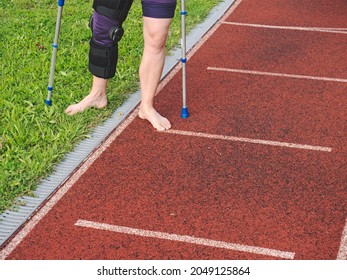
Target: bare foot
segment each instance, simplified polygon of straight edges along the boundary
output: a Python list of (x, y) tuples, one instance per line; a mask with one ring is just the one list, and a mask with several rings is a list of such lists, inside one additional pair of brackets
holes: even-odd
[(92, 88), (89, 94), (81, 101), (79, 103), (70, 105), (65, 111), (65, 113), (69, 115), (73, 115), (77, 113), (82, 112), (86, 109), (92, 107), (100, 109), (101, 108), (105, 107), (107, 104), (107, 99), (106, 92), (108, 81), (108, 79), (98, 78), (100, 77), (93, 76), (93, 81)]
[(73, 115), (80, 112), (83, 112), (85, 109), (93, 107), (99, 109), (105, 107), (107, 104), (107, 99), (106, 94), (100, 93), (94, 93), (93, 91), (88, 95), (81, 101), (79, 103), (70, 105), (65, 111), (65, 113), (69, 115)]
[(166, 118), (162, 116), (152, 107), (153, 108), (144, 109), (144, 108), (140, 106), (139, 114), (138, 114), (141, 119), (144, 119), (149, 121), (156, 130), (161, 131), (167, 130), (171, 128), (171, 124), (170, 123)]

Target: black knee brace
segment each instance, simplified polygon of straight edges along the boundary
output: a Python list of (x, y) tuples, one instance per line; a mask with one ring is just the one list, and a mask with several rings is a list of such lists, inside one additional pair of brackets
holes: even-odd
[[(110, 29), (108, 33), (109, 34), (109, 38), (114, 42), (119, 42), (123, 36), (124, 34), (124, 29), (123, 29), (121, 24), (117, 24), (111, 28)], [(93, 32), (93, 14), (90, 18), (89, 23), (88, 25), (92, 32)]]
[[(95, 43), (92, 38), (90, 42), (89, 61), (89, 69), (92, 74), (97, 77), (108, 79), (114, 77), (115, 75), (118, 58), (118, 43), (121, 39), (124, 33), (122, 26), (122, 24), (125, 20), (129, 12), (131, 6), (134, 0), (94, 0), (93, 6), (94, 10), (100, 14), (117, 20), (120, 24), (113, 27), (109, 30), (109, 35), (113, 42), (112, 46), (103, 46)], [(93, 31), (93, 19), (91, 16), (90, 26)]]
[(94, 43), (93, 40), (90, 40), (89, 63), (89, 71), (95, 76), (100, 78), (109, 79), (115, 76), (117, 63), (118, 59), (118, 45), (116, 42), (113, 46), (107, 47), (101, 46)]

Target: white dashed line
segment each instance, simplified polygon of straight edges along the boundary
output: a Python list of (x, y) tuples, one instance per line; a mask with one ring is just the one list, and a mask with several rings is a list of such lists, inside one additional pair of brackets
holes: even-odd
[(279, 26), (273, 25), (253, 24), (248, 23), (232, 22), (224, 21), (223, 24), (252, 27), (259, 28), (260, 28), (281, 29), (286, 30), (309, 31), (314, 32), (337, 33), (342, 34), (347, 34), (347, 28), (334, 28), (314, 27), (309, 27), (289, 26)]
[(267, 72), (238, 69), (227, 68), (215, 67), (207, 67), (207, 70), (216, 71), (229, 72), (245, 74), (258, 75), (262, 75), (273, 76), (290, 78), (307, 79), (324, 81), (333, 82), (338, 82), (347, 83), (347, 79), (334, 78), (326, 77), (313, 76), (301, 75), (290, 74), (282, 73)]
[(337, 257), (337, 260), (347, 260), (347, 218), (346, 221), (344, 229), (342, 235), (341, 242), (339, 250)]
[(276, 257), (284, 259), (294, 259), (295, 253), (259, 247), (238, 244), (225, 242), (202, 238), (184, 235), (180, 235), (161, 232), (145, 230), (121, 226), (112, 225), (108, 224), (89, 221), (83, 220), (78, 220), (75, 224), (76, 226), (95, 229), (104, 230), (125, 234), (138, 236), (150, 238), (154, 238), (172, 241), (189, 243), (199, 245), (207, 246), (211, 247), (224, 249), (244, 252), (257, 254)]
[(164, 131), (164, 133), (176, 134), (179, 135), (199, 137), (220, 140), (222, 140), (238, 142), (242, 142), (258, 144), (277, 146), (282, 147), (302, 149), (318, 151), (325, 152), (331, 152), (332, 148), (328, 147), (316, 146), (301, 144), (290, 143), (284, 142), (264, 140), (239, 137), (220, 135), (210, 134), (198, 132), (194, 132), (177, 130), (169, 129), (171, 130)]

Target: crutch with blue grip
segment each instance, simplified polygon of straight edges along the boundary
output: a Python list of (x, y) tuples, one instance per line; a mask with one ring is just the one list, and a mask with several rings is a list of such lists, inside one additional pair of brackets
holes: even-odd
[(48, 93), (47, 98), (44, 102), (49, 106), (53, 105), (52, 104), (51, 98), (53, 87), (54, 73), (55, 69), (57, 52), (58, 48), (58, 43), (60, 32), (62, 13), (64, 4), (64, 0), (58, 0), (58, 11), (56, 25), (54, 40), (53, 44), (52, 45), (52, 54), (50, 72), (48, 87)]
[(181, 113), (181, 117), (184, 118), (188, 118), (189, 114), (187, 104), (186, 80), (186, 61), (187, 63), (186, 54), (186, 16), (187, 14), (185, 0), (181, 0), (181, 13), (180, 11), (181, 17), (181, 52), (182, 72), (182, 97), (183, 101)]

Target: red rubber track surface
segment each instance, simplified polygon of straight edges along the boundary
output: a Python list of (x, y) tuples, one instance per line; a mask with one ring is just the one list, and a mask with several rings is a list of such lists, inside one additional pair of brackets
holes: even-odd
[[(147, 122), (136, 117), (56, 204), (9, 254), (7, 259), (278, 259), (273, 256), (120, 233), (76, 226), (78, 219), (101, 223), (266, 248), (296, 253), (294, 259), (336, 259), (347, 217), (346, 134), (347, 83), (343, 82), (261, 75), (209, 70), (208, 67), (214, 67), (342, 79), (347, 79), (347, 34), (239, 26), (223, 23), (188, 61), (187, 75), (189, 119), (181, 119), (179, 113), (181, 105), (181, 72), (177, 73), (162, 89), (156, 99), (156, 108), (170, 119), (175, 130), (329, 147), (331, 151), (320, 151), (155, 132)], [(310, 27), (346, 28), (347, 1), (268, 1), (243, 0), (226, 21), (257, 24)]]

